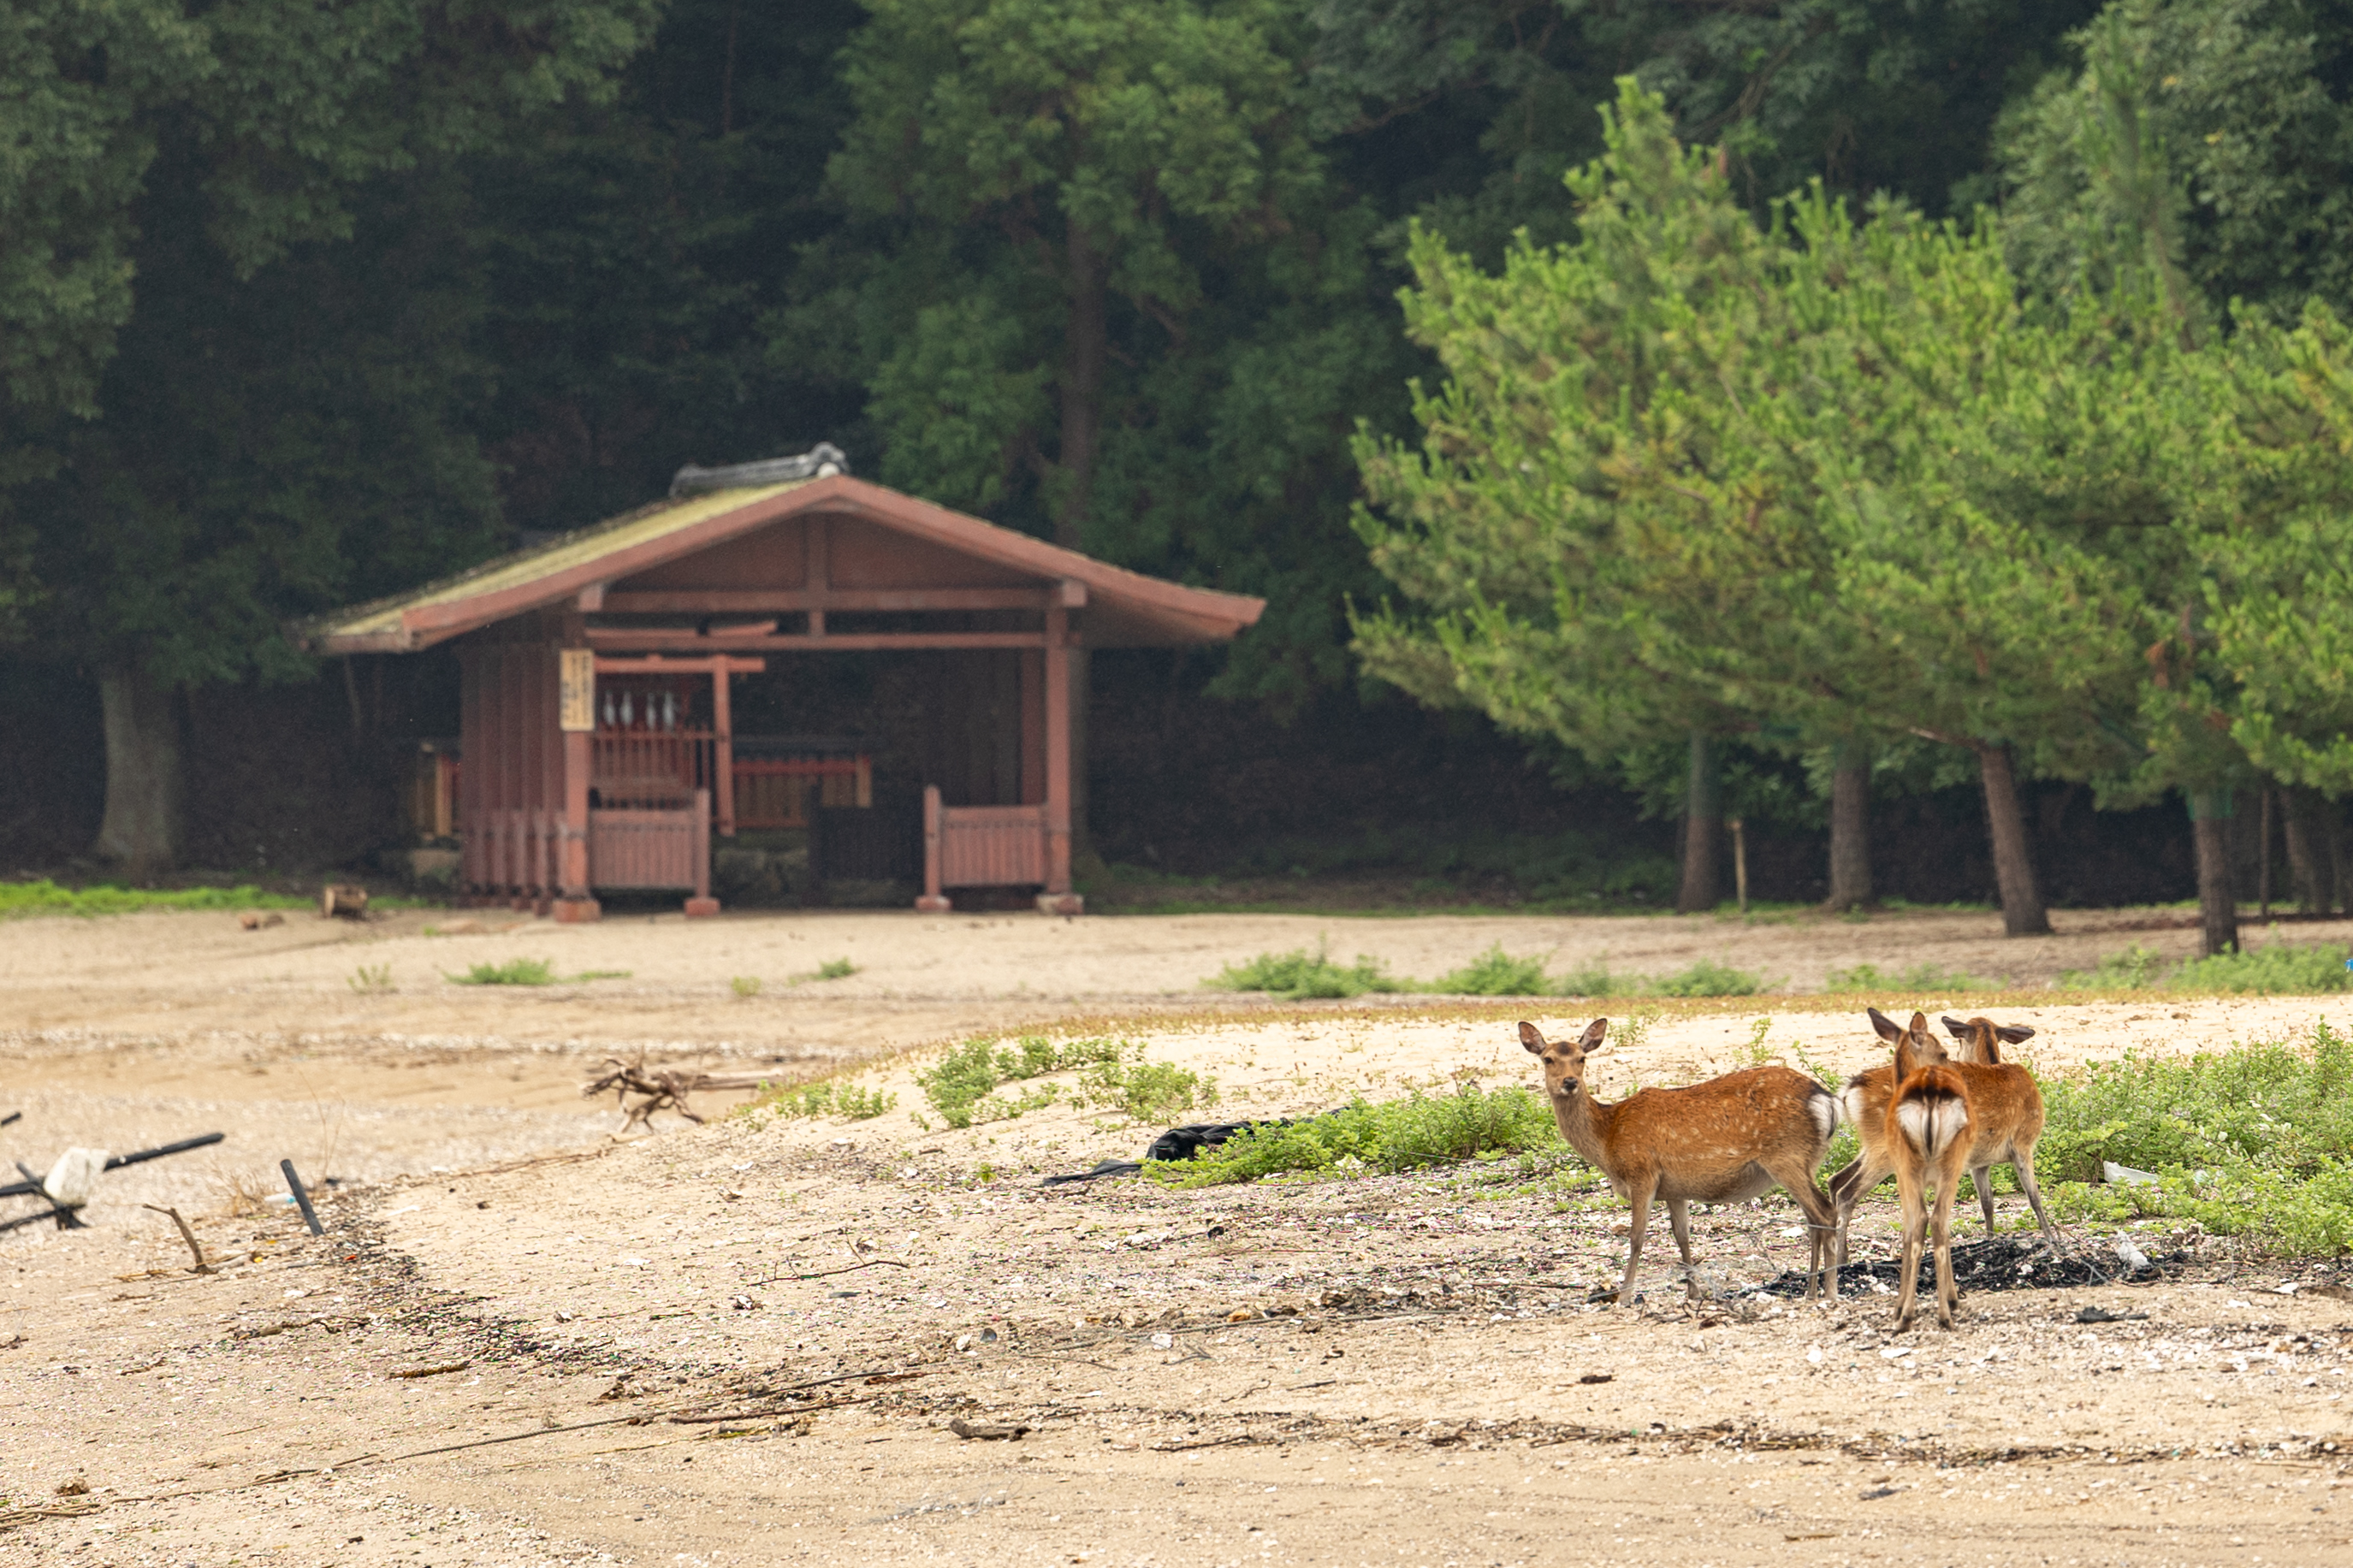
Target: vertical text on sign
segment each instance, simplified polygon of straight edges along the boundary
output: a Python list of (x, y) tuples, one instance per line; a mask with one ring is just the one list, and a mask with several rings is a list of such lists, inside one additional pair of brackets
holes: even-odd
[(595, 653), (588, 648), (568, 648), (561, 650), (560, 686), (560, 730), (566, 732), (593, 731), (596, 727), (595, 706)]

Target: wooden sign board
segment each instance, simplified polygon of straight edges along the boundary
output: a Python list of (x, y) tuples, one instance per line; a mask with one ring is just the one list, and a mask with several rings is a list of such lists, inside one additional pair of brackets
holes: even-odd
[(566, 732), (595, 731), (595, 651), (587, 648), (568, 648), (560, 650), (560, 729)]

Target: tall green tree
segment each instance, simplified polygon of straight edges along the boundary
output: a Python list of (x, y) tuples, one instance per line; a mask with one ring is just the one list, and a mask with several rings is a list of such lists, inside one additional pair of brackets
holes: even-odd
[[(47, 648), (96, 667), (104, 710), (109, 790), (97, 850), (139, 869), (170, 863), (179, 842), (179, 690), (194, 680), (290, 671), (280, 620), (360, 587), (449, 563), (451, 541), (482, 537), (491, 486), (450, 389), (469, 373), (450, 339), (451, 291), (441, 259), (407, 251), (387, 214), (430, 214), (439, 175), (570, 98), (601, 92), (649, 29), (653, 0), (372, 0), (324, 9), (296, 0), (137, 0), (97, 8), (37, 0), (0, 23), (8, 135), (31, 155), (0, 161), (0, 267), (18, 323), (0, 378), (9, 513), (43, 594), (34, 630)], [(369, 253), (333, 282), (322, 279), (359, 237)], [(405, 299), (376, 290), (413, 280)]]

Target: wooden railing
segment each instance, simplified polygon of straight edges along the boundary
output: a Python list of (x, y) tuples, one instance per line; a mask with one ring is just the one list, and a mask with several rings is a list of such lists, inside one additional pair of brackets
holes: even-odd
[(927, 786), (924, 795), (925, 892), (921, 908), (944, 908), (944, 888), (1042, 886), (1047, 880), (1047, 817), (1044, 805), (944, 807), (937, 786)]
[(696, 790), (714, 790), (715, 734), (709, 731), (653, 731), (617, 730), (596, 731), (592, 739), (591, 784), (603, 806), (682, 806)]
[(867, 806), (871, 805), (871, 760), (862, 754), (774, 758), (735, 758), (733, 763), (735, 825), (758, 830), (807, 826), (812, 793), (818, 797), (813, 804), (827, 806)]
[(710, 879), (711, 797), (708, 791), (697, 789), (684, 807), (603, 807), (590, 811), (588, 853), (590, 884), (597, 889), (691, 889), (697, 899), (708, 899)]

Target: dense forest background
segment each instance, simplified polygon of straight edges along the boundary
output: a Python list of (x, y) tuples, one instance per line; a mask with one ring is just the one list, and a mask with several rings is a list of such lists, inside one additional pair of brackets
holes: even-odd
[[(1934, 217), (2038, 199), (2034, 118), (2078, 74), (2090, 0), (818, 0), (784, 8), (729, 0), (362, 0), (327, 11), (290, 0), (129, 0), (97, 16), (68, 0), (26, 0), (1, 27), (0, 387), (0, 867), (69, 869), (93, 853), (111, 773), (164, 781), (181, 864), (219, 869), (350, 865), (399, 840), (398, 779), (417, 738), (454, 730), (452, 681), (430, 658), (321, 669), (284, 640), (287, 618), (395, 590), (659, 496), (675, 468), (841, 446), (861, 473), (1141, 570), (1269, 598), (1265, 622), (1226, 654), (1104, 658), (1093, 682), (1092, 824), (1103, 859), (1166, 875), (1389, 870), (1491, 894), (1662, 898), (1671, 892), (1679, 753), (1595, 769), (1365, 679), (1349, 651), (1348, 609), (1388, 594), (1349, 519), (1361, 489), (1351, 437), (1407, 430), (1409, 379), (1433, 374), (1397, 306), (1415, 223), (1492, 265), (1515, 233), (1573, 235), (1566, 172), (1596, 155), (1618, 77), (1661, 92), (1684, 140), (1715, 143), (1756, 209), (1812, 180), (1859, 205), (1898, 199)], [(2118, 0), (2112, 16), (2170, 42), (2183, 58), (2193, 272), (2211, 294), (2279, 303), (2343, 292), (2353, 23), (2294, 0)], [(1872, 831), (1882, 893), (1926, 900), (1987, 897), (1993, 879), (1968, 769), (1926, 748), (1883, 759)], [(2179, 807), (2095, 815), (2081, 788), (2029, 784), (2033, 845), (2058, 903), (2184, 897), (2192, 882)], [(1758, 897), (1821, 895), (1821, 768), (1761, 749), (1735, 758), (1725, 789), (1747, 820)]]

